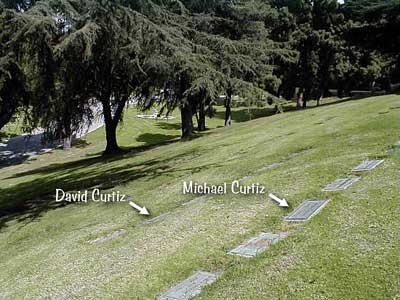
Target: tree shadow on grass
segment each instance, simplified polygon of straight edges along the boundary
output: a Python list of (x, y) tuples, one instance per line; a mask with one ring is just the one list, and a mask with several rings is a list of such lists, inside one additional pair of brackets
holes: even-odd
[(156, 126), (162, 129), (169, 130), (180, 130), (181, 128), (181, 124), (179, 123), (159, 122), (158, 123), (157, 121)]
[[(271, 107), (255, 108), (250, 108), (250, 116), (249, 111), (247, 107), (240, 107), (242, 108), (232, 110), (232, 120), (239, 123), (242, 122), (246, 122), (255, 119), (272, 116), (276, 114), (276, 109)], [(347, 102), (352, 101), (360, 100), (372, 97), (383, 96), (381, 95), (362, 95), (345, 98), (338, 98), (334, 101), (330, 101), (326, 103), (322, 102), (319, 106), (316, 105), (316, 101), (309, 100), (306, 110), (313, 109), (313, 108), (329, 106)], [(296, 107), (293, 102), (282, 106), (284, 113), (289, 112), (299, 111)], [(219, 111), (215, 113), (215, 117), (221, 119), (225, 120), (225, 111)], [(315, 101), (315, 105), (311, 106), (310, 103)], [(300, 111), (303, 110), (305, 109), (300, 109)]]
[[(104, 151), (87, 154), (86, 153), (86, 157), (91, 158), (111, 158), (116, 157), (118, 160), (121, 156), (139, 153), (154, 149), (171, 144), (179, 142), (184, 142), (196, 139), (206, 135), (212, 134), (212, 132), (194, 132), (190, 138), (185, 139), (181, 139), (179, 135), (161, 135), (157, 137), (160, 138), (160, 141), (146, 144), (138, 146), (128, 147), (121, 147), (122, 151), (117, 154), (113, 154), (104, 156), (102, 156), (103, 152)], [(144, 138), (142, 141), (151, 141), (156, 134), (143, 134)], [(47, 168), (49, 167), (44, 167)]]
[(85, 148), (90, 145), (92, 144), (88, 142), (85, 139), (81, 138), (74, 140), (72, 144), (73, 147), (78, 148)]
[[(264, 117), (270, 116), (275, 114), (275, 109), (269, 108), (254, 108), (250, 109), (250, 111), (251, 117), (248, 112), (249, 112), (247, 108), (241, 108), (239, 109), (233, 109), (232, 112), (232, 120), (235, 122), (244, 122), (259, 118)], [(225, 111), (218, 111), (215, 113), (215, 117), (224, 120), (225, 118)]]
[(330, 101), (326, 103), (322, 102), (318, 107), (316, 104), (313, 106), (307, 106), (307, 109), (310, 109), (320, 107), (324, 107), (328, 106), (335, 105), (347, 102), (360, 100), (367, 99), (373, 97), (377, 97), (387, 95), (387, 94), (370, 94), (366, 95), (362, 95), (350, 97), (340, 98), (338, 98), (334, 101)]
[(36, 174), (38, 178), (27, 182), (23, 182), (8, 188), (0, 188), (0, 229), (5, 226), (8, 221), (15, 220), (25, 224), (33, 221), (41, 217), (44, 212), (65, 206), (75, 204), (72, 202), (55, 202), (55, 190), (58, 188), (68, 191), (90, 190), (96, 188), (103, 190), (111, 189), (116, 186), (144, 178), (147, 182), (160, 176), (168, 176), (181, 177), (188, 173), (197, 173), (206, 168), (218, 167), (218, 164), (206, 164), (194, 167), (180, 167), (181, 163), (194, 156), (198, 155), (200, 150), (191, 150), (163, 159), (156, 158), (141, 162), (132, 163), (128, 160), (130, 156), (114, 157), (105, 158), (101, 157), (89, 158), (62, 164), (57, 164), (35, 170), (21, 173), (14, 176), (17, 177)]
[[(9, 156), (9, 157), (4, 158), (0, 157), (0, 169), (15, 165), (21, 164), (28, 160), (30, 157), (29, 155), (21, 154), (16, 154), (18, 155), (12, 154), (12, 157)], [(32, 159), (34, 159), (34, 158), (30, 158)]]
[(142, 142), (146, 144), (147, 145), (153, 145), (163, 143), (176, 139), (180, 137), (179, 135), (157, 134), (147, 133), (145, 133), (140, 135), (135, 139), (139, 142)]

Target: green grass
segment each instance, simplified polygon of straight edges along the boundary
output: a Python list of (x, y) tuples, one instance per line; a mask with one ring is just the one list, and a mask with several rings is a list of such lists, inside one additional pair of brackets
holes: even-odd
[[(224, 122), (220, 119), (207, 120), (211, 130), (188, 142), (179, 142), (179, 119), (169, 123), (136, 119), (134, 109), (128, 112), (119, 135), (120, 144), (131, 151), (120, 157), (106, 158), (98, 157), (104, 147), (102, 129), (90, 134), (86, 143), (68, 151), (54, 151), (20, 165), (0, 169), (0, 208), (15, 214), (0, 221), (0, 299), (155, 299), (158, 294), (199, 270), (225, 272), (218, 281), (205, 289), (198, 299), (277, 299), (384, 299), (394, 300), (398, 296), (399, 246), (398, 155), (387, 156), (386, 152), (399, 138), (399, 95), (390, 95), (351, 101), (261, 118), (246, 123), (240, 108), (232, 128), (216, 128)], [(182, 194), (182, 181), (194, 180), (199, 182), (216, 183), (229, 182), (245, 175), (252, 175), (244, 183), (264, 183), (268, 191), (289, 199), (290, 211), (306, 199), (328, 197), (332, 200), (319, 214), (303, 225), (282, 222), (288, 211), (279, 208), (264, 196), (250, 195), (235, 195), (213, 196), (202, 202), (181, 206), (194, 197)], [(173, 213), (158, 221), (144, 226), (142, 218), (125, 203), (96, 203), (60, 205), (52, 201), (55, 188), (70, 190), (90, 189), (96, 187), (106, 191), (120, 191), (129, 195), (138, 203), (147, 207), (154, 216), (167, 212)], [(246, 259), (226, 255), (227, 251), (259, 231), (291, 231), (289, 236), (255, 259)], [(321, 193), (322, 187), (336, 178), (348, 175), (352, 168), (366, 158), (384, 157), (386, 161), (345, 192)], [(128, 231), (125, 235), (98, 245), (90, 245), (88, 241), (122, 228)], [(281, 166), (257, 174), (253, 171), (273, 162), (284, 162)]]

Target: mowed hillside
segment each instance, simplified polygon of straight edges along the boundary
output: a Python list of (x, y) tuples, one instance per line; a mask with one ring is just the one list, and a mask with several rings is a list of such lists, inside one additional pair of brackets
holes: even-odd
[[(204, 289), (197, 299), (217, 300), (350, 299), (395, 299), (400, 296), (398, 289), (400, 236), (399, 169), (400, 154), (387, 154), (399, 140), (400, 95), (387, 95), (343, 102), (236, 123), (231, 128), (215, 128), (224, 122), (220, 119), (207, 120), (212, 129), (187, 142), (179, 142), (179, 118), (172, 122), (135, 119), (135, 110), (128, 111), (124, 124), (119, 133), (121, 145), (132, 150), (119, 157), (102, 158), (98, 155), (104, 147), (103, 129), (93, 132), (77, 147), (68, 151), (55, 150), (19, 165), (0, 169), (0, 211), (8, 214), (0, 219), (0, 299), (130, 299), (149, 300), (198, 271), (223, 272), (218, 280)], [(228, 183), (246, 176), (242, 184), (260, 183), (266, 186), (266, 190), (289, 200), (289, 209), (280, 208), (265, 195), (222, 195), (209, 197), (203, 201), (189, 202), (197, 196), (182, 194), (182, 181), (193, 181), (212, 184)], [(151, 222), (145, 222), (149, 217), (141, 216), (126, 203), (54, 203), (55, 188), (71, 191), (99, 188), (104, 192), (119, 191), (150, 210), (151, 217), (162, 216)], [(260, 232), (284, 232), (290, 234), (254, 259), (226, 255), (228, 251)], [(322, 192), (321, 188), (336, 179), (350, 175), (351, 169), (363, 161), (376, 158), (385, 159), (383, 163), (344, 192)], [(306, 199), (331, 199), (321, 212), (305, 223), (286, 223), (283, 219)], [(122, 229), (126, 233), (102, 243), (93, 244), (88, 242)]]

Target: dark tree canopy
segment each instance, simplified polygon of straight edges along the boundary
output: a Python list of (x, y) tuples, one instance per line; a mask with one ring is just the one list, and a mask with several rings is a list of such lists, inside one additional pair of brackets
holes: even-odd
[(49, 138), (64, 138), (70, 136), (84, 125), (85, 120), (92, 120), (92, 108), (96, 103), (101, 105), (105, 123), (108, 153), (119, 150), (116, 134), (117, 126), (122, 119), (125, 106), (129, 99), (138, 99), (143, 109), (159, 104), (167, 113), (176, 108), (181, 110), (183, 138), (189, 137), (194, 129), (193, 118), (197, 117), (197, 130), (206, 130), (205, 115), (211, 112), (216, 99), (224, 94), (226, 111), (225, 125), (230, 125), (232, 97), (237, 94), (249, 100), (264, 99), (291, 98), (296, 87), (304, 94), (304, 108), (308, 99), (324, 97), (330, 88), (337, 88), (344, 95), (352, 88), (375, 88), (400, 80), (399, 29), (400, 6), (398, 0), (349, 0), (340, 6), (336, 0), (146, 0), (71, 0), (15, 1), (5, 0), (0, 6), (0, 129), (20, 111), (24, 111), (26, 128), (44, 127)]

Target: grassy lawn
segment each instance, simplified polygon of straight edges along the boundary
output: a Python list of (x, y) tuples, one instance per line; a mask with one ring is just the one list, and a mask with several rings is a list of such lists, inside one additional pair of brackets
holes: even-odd
[[(138, 119), (134, 108), (129, 110), (119, 131), (120, 144), (131, 151), (122, 156), (105, 159), (99, 156), (104, 147), (103, 129), (93, 132), (77, 147), (67, 151), (56, 150), (19, 165), (3, 168), (0, 173), (0, 210), (11, 215), (0, 219), (0, 299), (156, 299), (157, 295), (199, 270), (224, 273), (215, 283), (205, 288), (198, 299), (216, 300), (261, 299), (344, 299), (395, 299), (399, 297), (398, 280), (400, 266), (399, 179), (399, 154), (388, 156), (387, 152), (399, 139), (400, 98), (397, 94), (338, 103), (261, 118), (246, 122), (245, 109), (235, 109), (233, 127), (219, 128), (223, 124), (221, 108), (215, 118), (207, 121), (210, 129), (189, 142), (179, 142), (179, 118), (170, 122)], [(215, 184), (234, 180), (250, 174), (243, 184), (262, 183), (270, 191), (289, 200), (290, 210), (281, 209), (264, 195), (225, 195), (208, 197), (204, 202), (182, 205), (195, 197), (182, 194), (182, 181), (194, 181)], [(105, 191), (119, 191), (132, 197), (138, 204), (147, 206), (153, 217), (170, 211), (165, 217), (149, 224), (125, 203), (54, 203), (55, 188), (73, 191), (96, 188)], [(225, 253), (260, 231), (289, 231), (290, 235), (256, 258), (248, 259), (230, 256)], [(367, 158), (384, 158), (385, 162), (346, 191), (331, 193), (321, 192), (321, 188), (335, 179), (349, 175), (351, 169)], [(283, 222), (285, 216), (307, 198), (330, 198), (328, 205), (316, 216), (304, 224), (294, 224)], [(119, 229), (126, 229), (127, 233), (110, 241), (94, 245), (87, 242)], [(257, 169), (276, 162), (283, 163), (277, 167), (257, 173)], [(253, 109), (256, 116), (269, 115), (269, 111)]]

